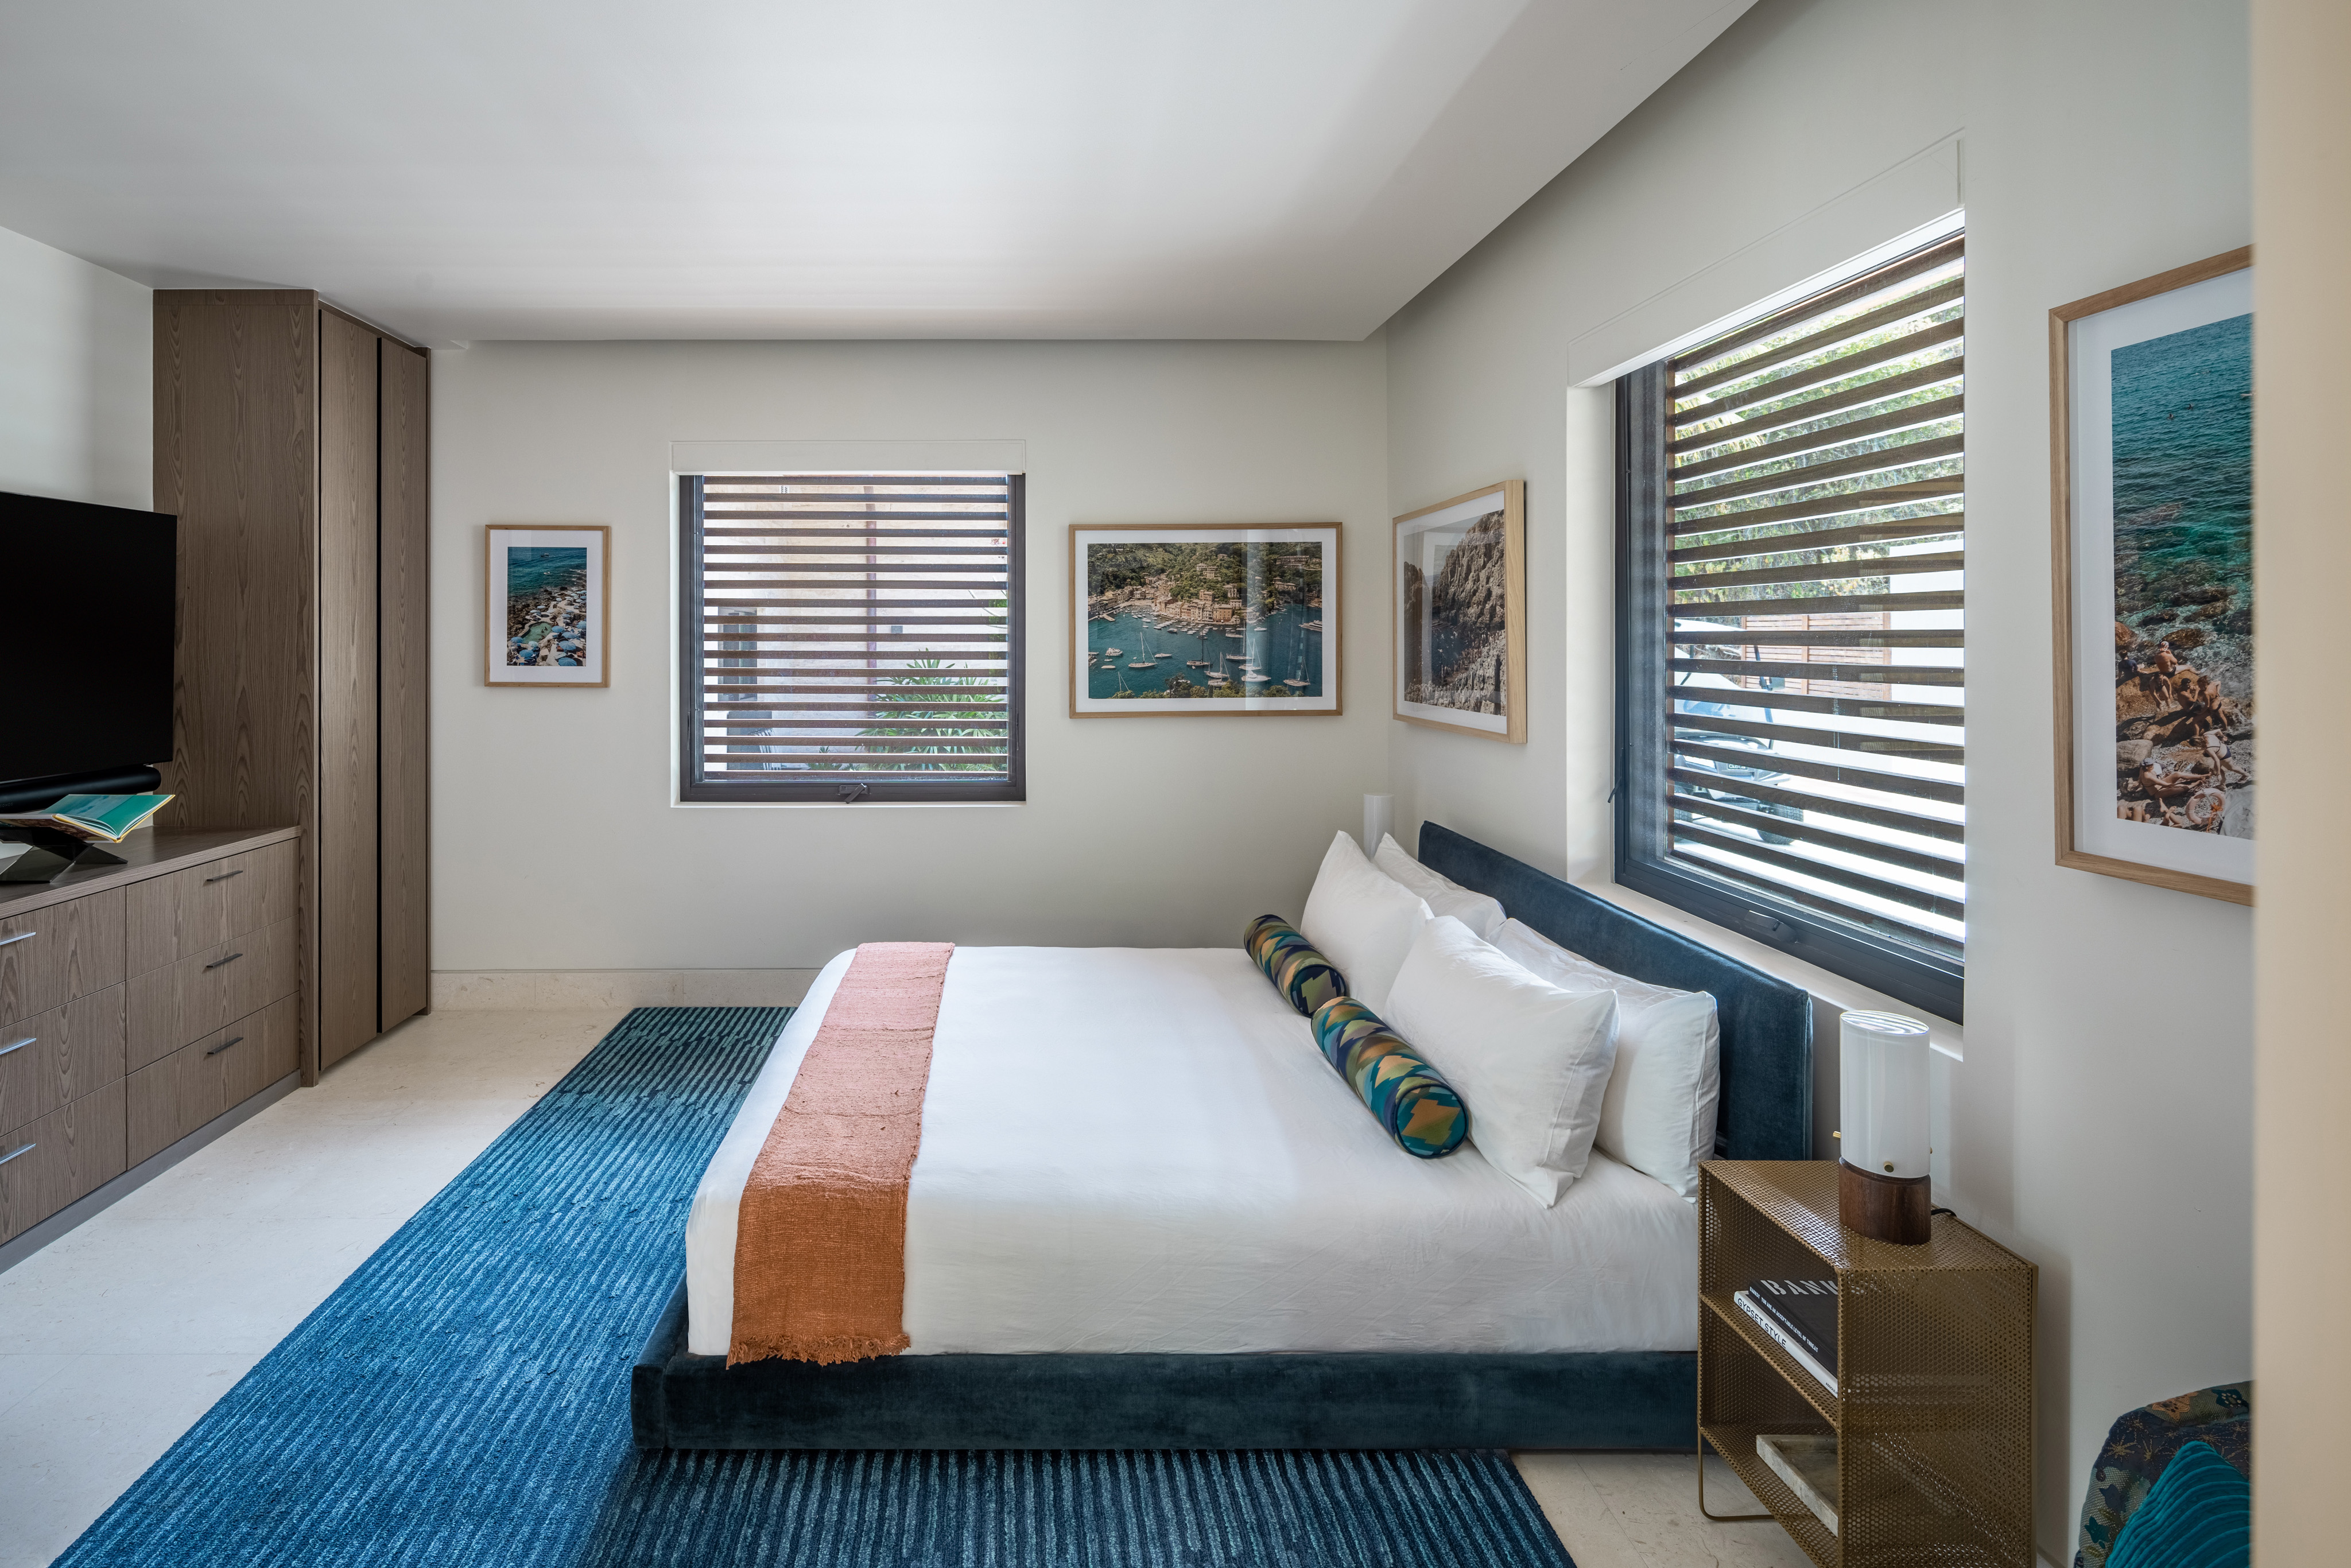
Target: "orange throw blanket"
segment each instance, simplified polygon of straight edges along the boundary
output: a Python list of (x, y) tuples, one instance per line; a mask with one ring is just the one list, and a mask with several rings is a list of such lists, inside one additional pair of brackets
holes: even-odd
[(827, 1364), (896, 1354), (910, 1344), (903, 1324), (905, 1220), (910, 1174), (918, 1148), (934, 1035), (952, 944), (884, 943), (861, 945), (832, 998), (747, 1182), (739, 1207), (730, 1364), (778, 1357)]

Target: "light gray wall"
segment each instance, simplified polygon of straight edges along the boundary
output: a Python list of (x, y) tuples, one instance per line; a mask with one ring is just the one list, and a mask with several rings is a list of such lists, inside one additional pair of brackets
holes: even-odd
[(138, 508), (152, 507), (152, 291), (144, 286), (9, 230), (0, 230), (0, 490)]
[(1959, 131), (1958, 168), (1969, 226), (1970, 933), (1964, 1063), (1950, 1073), (1953, 1180), (1944, 1198), (2043, 1267), (2041, 1549), (2067, 1562), (2089, 1464), (2112, 1417), (2147, 1400), (2246, 1375), (2250, 1369), (2250, 918), (2244, 909), (2053, 865), (2046, 310), (2053, 306), (2248, 242), (2247, 10), (2206, 0), (1767, 0), (1390, 323), (1390, 496), (1398, 513), (1508, 476), (1529, 481), (1532, 716), (1524, 748), (1393, 725), (1391, 747), (1400, 825), (1432, 817), (1567, 874), (1606, 880), (1610, 654), (1607, 395), (1570, 391), (1570, 347), (1683, 280), (1765, 246), (1774, 233)]
[[(1378, 339), (1357, 344), (964, 343), (497, 343), (435, 356), (434, 512), (435, 968), (445, 970), (806, 967), (861, 940), (923, 937), (988, 944), (1229, 945), (1257, 913), (1297, 913), (1332, 831), (1360, 824), (1362, 794), (1385, 788), (1384, 624), (1385, 562), (1384, 356)], [(940, 441), (1023, 440), (1029, 462), (1029, 802), (1019, 807), (674, 807), (672, 441)], [(1345, 598), (1343, 716), (1070, 718), (1067, 528), (1077, 522), (1342, 522)], [(492, 522), (605, 523), (612, 527), (612, 683), (608, 690), (486, 687), (483, 683), (483, 525)]]

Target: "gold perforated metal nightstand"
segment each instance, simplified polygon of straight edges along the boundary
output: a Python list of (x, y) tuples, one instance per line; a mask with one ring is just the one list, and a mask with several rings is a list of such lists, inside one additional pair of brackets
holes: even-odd
[[(1914, 1248), (1871, 1240), (1838, 1225), (1834, 1162), (1715, 1161), (1702, 1166), (1698, 1413), (1700, 1458), (1710, 1445), (1817, 1564), (1826, 1568), (1918, 1564), (2032, 1568), (2033, 1335), (2037, 1268), (1947, 1214), (1934, 1216), (1932, 1239)], [(1816, 1380), (1732, 1299), (1759, 1278), (1834, 1278), (1838, 1291), (1836, 1392)], [(1834, 1533), (1757, 1454), (1758, 1434), (1834, 1435), (1838, 1527)]]

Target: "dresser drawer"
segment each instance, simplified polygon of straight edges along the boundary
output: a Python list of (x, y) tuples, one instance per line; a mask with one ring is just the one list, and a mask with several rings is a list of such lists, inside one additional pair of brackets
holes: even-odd
[(29, 1019), (118, 983), (125, 978), (124, 892), (119, 888), (57, 904), (27, 914), (0, 918), (0, 1018)]
[(0, 1027), (0, 1137), (122, 1078), (125, 1071), (125, 988), (117, 985), (25, 1021)]
[(171, 966), (134, 977), (128, 985), (128, 1068), (134, 1071), (294, 992), (298, 977), (297, 922), (287, 919), (186, 956)]
[(136, 883), (127, 890), (128, 973), (134, 976), (167, 967), (246, 933), (261, 930), (295, 915), (297, 843), (289, 841)]
[(133, 1165), (147, 1159), (297, 1069), (299, 1021), (297, 999), (289, 996), (139, 1071), (129, 1079), (129, 1159)]
[(119, 1081), (85, 1096), (0, 1139), (0, 1240), (10, 1239), (124, 1172), (126, 1164), (125, 1083)]

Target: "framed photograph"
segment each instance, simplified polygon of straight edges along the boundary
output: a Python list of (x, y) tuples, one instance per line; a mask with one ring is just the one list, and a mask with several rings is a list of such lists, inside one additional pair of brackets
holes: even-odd
[(1071, 715), (1340, 714), (1341, 623), (1340, 525), (1076, 525), (1071, 527)]
[(2059, 864), (2249, 904), (2253, 900), (2257, 767), (2253, 704), (2252, 254), (2244, 248), (2052, 309), (2053, 519), (2056, 686), (2056, 858)]
[(1399, 720), (1518, 744), (1526, 740), (1526, 631), (1523, 481), (1510, 480), (1394, 519), (1394, 715)]
[(603, 686), (608, 685), (608, 528), (601, 526), (541, 525), (490, 525), (486, 528), (486, 682), (492, 685)]

